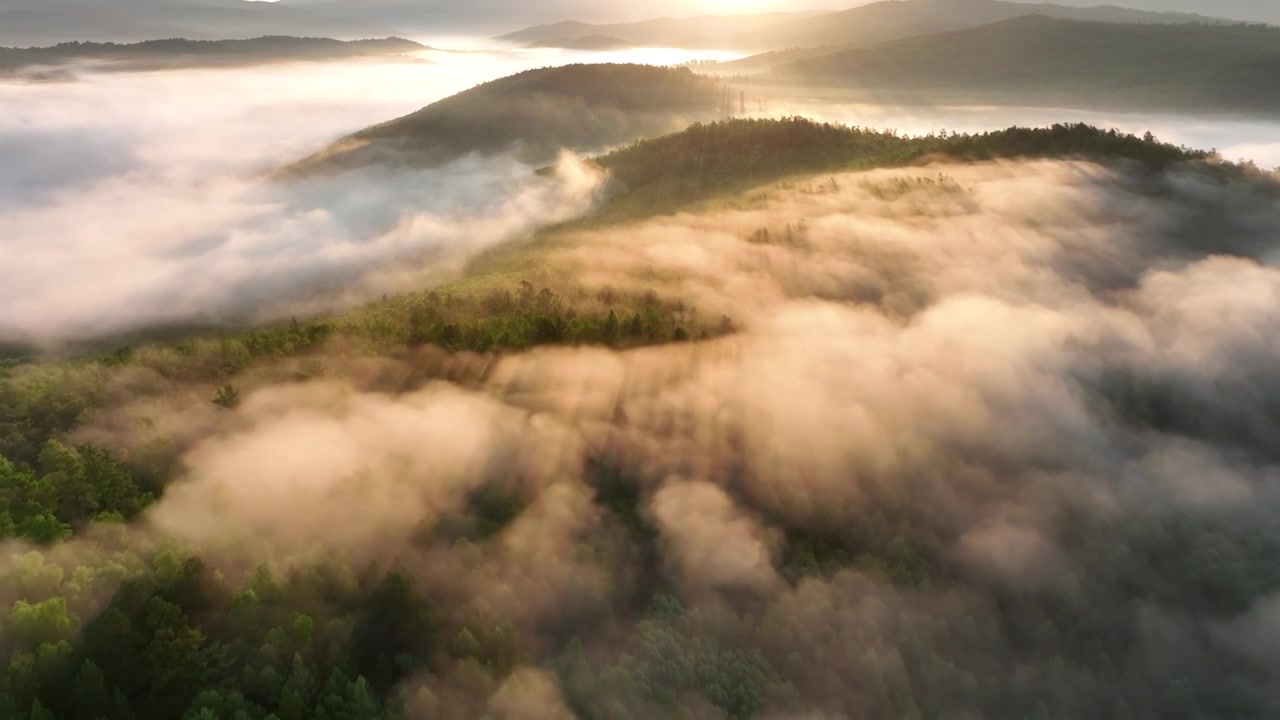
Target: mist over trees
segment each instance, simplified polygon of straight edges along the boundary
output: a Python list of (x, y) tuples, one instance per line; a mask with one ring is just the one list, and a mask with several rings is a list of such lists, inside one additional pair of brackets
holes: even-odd
[[(1119, 129), (1053, 120), (1023, 128), (1007, 105), (1146, 109), (1268, 116), (1278, 109), (1277, 29), (1216, 18), (1268, 17), (1248, 0), (1132, 0), (1137, 9), (974, 0), (872, 2), (845, 9), (590, 24), (579, 20), (634, 10), (592, 2), (337, 0), (0, 0), (0, 43), (3, 96), (14, 106), (0, 121), (0, 720), (685, 720), (1272, 719), (1280, 708), (1280, 175), (1181, 142), (1152, 116), (1126, 116)], [(943, 106), (975, 100), (1001, 106), (980, 131), (873, 129), (874, 117), (924, 127), (921, 108), (867, 115), (854, 101)], [(663, 68), (547, 59), (693, 57), (670, 48), (773, 50), (738, 61)], [(399, 39), (481, 25), (490, 34), (545, 23), (449, 52)], [(1256, 127), (1239, 140), (1233, 158), (1273, 147)]]
[[(1, 718), (499, 718), (1002, 717), (1263, 718), (1274, 714), (1277, 567), (1275, 349), (1267, 339), (1280, 322), (1280, 275), (1270, 260), (1280, 209), (1274, 178), (1197, 151), (1080, 125), (920, 137), (794, 120), (703, 123), (596, 159), (611, 178), (597, 212), (474, 256), (456, 283), (384, 298), (342, 314), (116, 346), (72, 359), (13, 359), (0, 364)], [(617, 105), (648, 102), (619, 86)]]

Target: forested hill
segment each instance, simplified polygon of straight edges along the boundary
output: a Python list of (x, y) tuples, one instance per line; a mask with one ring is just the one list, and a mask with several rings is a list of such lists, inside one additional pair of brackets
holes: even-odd
[(734, 120), (693, 126), (683, 132), (638, 143), (595, 160), (614, 178), (615, 194), (604, 210), (604, 218), (629, 218), (678, 209), (712, 197), (799, 175), (900, 166), (933, 159), (972, 161), (1011, 158), (1083, 158), (1111, 162), (1127, 160), (1157, 166), (1211, 158), (1208, 153), (1082, 124), (1058, 125), (1047, 128), (1015, 128), (979, 134), (948, 134), (909, 138), (892, 132), (814, 122), (800, 117), (778, 120)]
[(360, 131), (321, 153), (294, 166), (294, 170), (332, 169), (387, 159), (425, 163), (445, 162), (471, 153), (494, 153), (517, 148), (524, 158), (537, 162), (547, 162), (562, 148), (589, 150), (677, 130), (696, 120), (712, 117), (723, 105), (723, 86), (689, 71), (640, 65), (574, 65), (534, 70), (487, 83), (428, 106), (412, 114)]
[(28, 48), (0, 48), (0, 71), (36, 66), (51, 66), (90, 61), (105, 63), (106, 69), (122, 71), (230, 65), (244, 65), (291, 61), (348, 59), (358, 57), (397, 56), (425, 50), (425, 45), (399, 38), (344, 41), (326, 38), (308, 38), (281, 36), (265, 36), (246, 40), (210, 40), (166, 39), (127, 44), (80, 42), (68, 42), (48, 47)]
[(1280, 28), (1265, 26), (1144, 25), (1080, 22), (1028, 16), (966, 30), (898, 40), (867, 49), (856, 49), (782, 65), (773, 74), (782, 81), (844, 86), (874, 92), (876, 97), (929, 102), (949, 100), (1005, 101), (1021, 104), (1063, 103), (1078, 106), (1209, 111), (1280, 112)]

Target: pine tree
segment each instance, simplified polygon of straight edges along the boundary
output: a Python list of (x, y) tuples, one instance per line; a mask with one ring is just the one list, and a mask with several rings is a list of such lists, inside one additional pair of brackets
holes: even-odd
[(75, 720), (95, 720), (105, 715), (109, 709), (110, 700), (102, 671), (92, 660), (85, 660), (75, 678), (71, 700), (72, 712)]

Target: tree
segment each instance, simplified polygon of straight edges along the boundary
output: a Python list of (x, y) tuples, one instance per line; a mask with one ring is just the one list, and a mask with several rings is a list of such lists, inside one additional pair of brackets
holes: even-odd
[(147, 682), (149, 689), (144, 715), (155, 717), (172, 717), (180, 715), (189, 704), (205, 675), (204, 635), (190, 624), (180, 607), (154, 596), (146, 608), (146, 623), (151, 632), (149, 641), (144, 652)]
[(617, 339), (619, 331), (619, 320), (615, 311), (611, 309), (604, 323), (602, 330), (602, 336), (604, 341), (610, 344), (614, 343)]
[(350, 652), (353, 666), (360, 674), (371, 678), (375, 687), (383, 691), (390, 688), (398, 678), (397, 656), (404, 655), (421, 659), (435, 636), (435, 622), (430, 608), (417, 597), (408, 578), (400, 573), (390, 573), (384, 577), (370, 595), (357, 617), (351, 636)]
[(55, 597), (40, 603), (33, 604), (19, 600), (13, 607), (8, 618), (8, 628), (20, 648), (34, 649), (46, 643), (58, 642), (70, 636), (75, 620), (69, 611), (66, 597)]
[(67, 539), (72, 536), (72, 529), (70, 525), (62, 522), (51, 513), (45, 513), (29, 517), (22, 521), (18, 528), (18, 534), (38, 544), (51, 545)]
[(55, 716), (37, 699), (33, 703), (29, 715), (30, 720), (56, 720)]
[(49, 440), (42, 449), (39, 460), (40, 484), (47, 495), (46, 506), (57, 518), (68, 523), (77, 523), (92, 517), (100, 506), (99, 485), (90, 481), (83, 459), (78, 451), (55, 440)]
[(230, 410), (236, 408), (240, 402), (240, 390), (235, 386), (229, 383), (219, 387), (213, 401), (214, 404), (225, 409)]
[(94, 720), (103, 717), (109, 706), (110, 700), (102, 671), (92, 660), (85, 660), (75, 678), (71, 695), (72, 717), (76, 720)]

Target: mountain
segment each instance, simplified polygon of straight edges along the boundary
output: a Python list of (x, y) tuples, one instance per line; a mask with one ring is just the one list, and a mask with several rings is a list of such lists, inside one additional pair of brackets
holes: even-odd
[(107, 70), (126, 71), (213, 66), (260, 64), (274, 62), (395, 56), (429, 49), (417, 43), (399, 38), (347, 41), (322, 38), (276, 37), (219, 41), (176, 39), (156, 40), (130, 44), (71, 42), (48, 47), (28, 48), (0, 48), (0, 73), (36, 66), (56, 66), (75, 62), (92, 61), (104, 63)]
[(27, 46), (76, 41), (136, 42), (160, 38), (225, 39), (242, 39), (273, 35), (283, 35), (348, 39), (390, 36), (396, 34), (390, 27), (378, 23), (330, 15), (318, 10), (294, 7), (286, 3), (254, 2), (243, 0), (113, 0), (109, 2), (94, 0), (0, 0), (0, 44)]
[[(1280, 23), (1280, 4), (1270, 0), (1124, 0), (1126, 7), (1143, 10), (1205, 14), (1242, 21), (1272, 23)], [(1081, 7), (1088, 7), (1096, 4), (1097, 0), (1057, 0), (1059, 4)]]
[(594, 24), (572, 21), (541, 25), (499, 36), (496, 40), (521, 45), (539, 44), (544, 46), (559, 42), (571, 42), (584, 37), (599, 35), (614, 37), (636, 46), (695, 47), (719, 47), (731, 45), (731, 37), (739, 34), (758, 31), (777, 25), (815, 16), (822, 13), (769, 13), (719, 16), (709, 15), (685, 18), (663, 18), (640, 22), (615, 24)]
[(1029, 16), (966, 30), (897, 40), (870, 48), (856, 49), (782, 65), (775, 70), (773, 78), (794, 83), (832, 85), (865, 91), (879, 98), (938, 101), (1006, 101), (1019, 104), (1066, 104), (1074, 106), (1212, 111), (1280, 112), (1280, 28), (1264, 26), (1143, 25), (1084, 22)]
[(538, 26), (497, 37), (502, 41), (524, 45), (532, 44), (570, 46), (576, 39), (597, 35), (616, 37), (633, 44), (697, 48), (733, 48), (747, 50), (777, 50), (829, 46), (838, 47), (863, 46), (898, 38), (968, 28), (1030, 14), (1066, 19), (1127, 23), (1176, 24), (1188, 23), (1223, 24), (1227, 20), (1195, 14), (1146, 11), (1109, 6), (1077, 7), (1062, 4), (1026, 3), (1003, 0), (884, 0), (837, 12), (711, 16), (682, 19), (666, 18), (652, 21), (614, 25), (599, 25), (570, 21)]
[(473, 153), (490, 154), (517, 149), (521, 158), (531, 163), (543, 163), (554, 158), (561, 149), (593, 150), (671, 131), (722, 112), (725, 86), (685, 70), (638, 65), (605, 64), (601, 65), (573, 65), (528, 71), (482, 85), (435, 103), (409, 115), (367, 129), (343, 139), (326, 150), (285, 170), (291, 174), (334, 170), (384, 161), (438, 164)]
[(454, 0), (282, 0), (293, 6), (321, 12), (331, 16), (344, 17), (393, 26), (402, 31), (426, 34), (453, 33), (491, 33), (501, 28), (542, 22), (555, 17), (578, 17), (586, 19), (603, 19), (617, 11), (609, 5), (589, 0), (553, 0), (535, 3), (511, 0), (469, 0), (465, 3)]
[(1004, 0), (885, 0), (844, 11), (790, 21), (758, 30), (736, 34), (731, 42), (741, 48), (775, 49), (832, 45), (866, 45), (904, 37), (968, 28), (1032, 14), (1061, 19), (1118, 23), (1180, 24), (1190, 23), (1223, 24), (1224, 20), (1198, 15), (1144, 11), (1110, 6), (1074, 7), (1061, 4), (1011, 2)]

